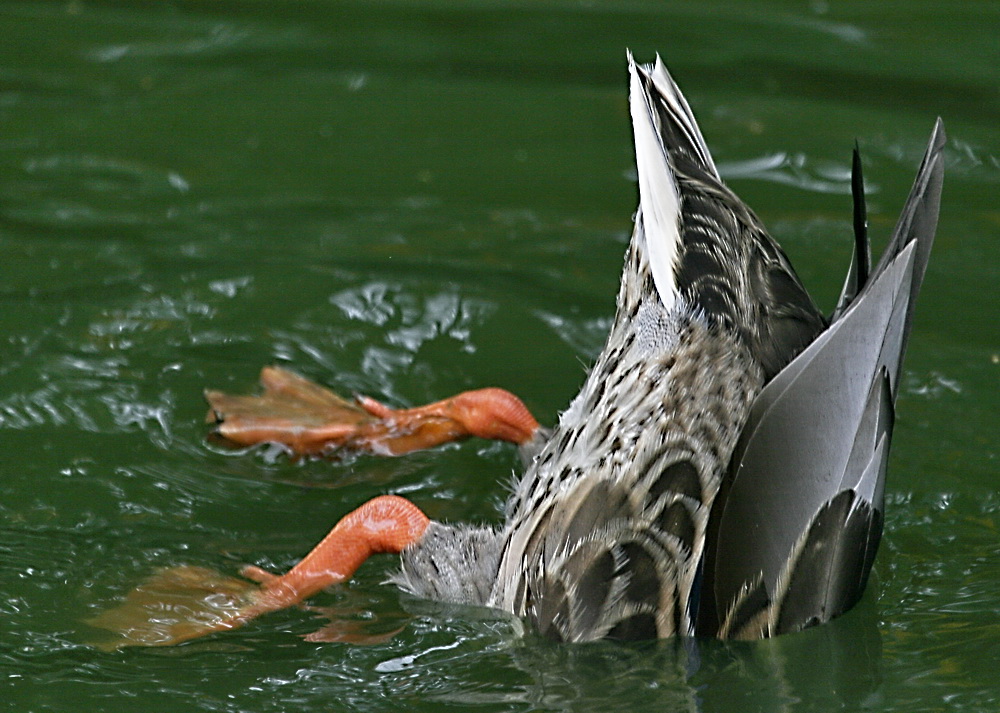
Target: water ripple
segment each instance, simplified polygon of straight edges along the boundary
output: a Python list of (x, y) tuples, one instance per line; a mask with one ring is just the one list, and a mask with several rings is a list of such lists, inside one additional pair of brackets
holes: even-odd
[(156, 58), (193, 55), (202, 55), (225, 52), (243, 43), (254, 35), (247, 29), (224, 23), (215, 23), (203, 31), (199, 36), (184, 40), (135, 42), (127, 44), (114, 44), (101, 46), (88, 51), (85, 56), (92, 61), (100, 63), (112, 63), (130, 57)]
[(71, 424), (84, 431), (99, 431), (97, 422), (88, 412), (88, 407), (83, 400), (73, 395), (62, 393), (56, 385), (49, 385), (34, 392), (26, 394), (13, 394), (0, 400), (0, 428), (23, 429), (47, 425), (61, 426)]
[(450, 292), (428, 295), (421, 298), (397, 285), (375, 282), (339, 292), (330, 297), (330, 302), (341, 310), (346, 318), (383, 328), (384, 342), (411, 353), (415, 352), (426, 342), (441, 336), (446, 336), (461, 342), (465, 351), (475, 351), (475, 346), (470, 337), (472, 328), (481, 324), (496, 309), (492, 304)]
[[(758, 157), (739, 161), (722, 162), (718, 164), (718, 170), (725, 180), (749, 178), (761, 180), (792, 186), (817, 193), (851, 195), (851, 170), (849, 165), (832, 162), (818, 161), (803, 153), (776, 152)], [(877, 184), (866, 180), (866, 191), (871, 193), (879, 190)]]
[[(5, 188), (9, 198), (5, 211), (10, 218), (34, 226), (72, 227), (78, 230), (113, 226), (122, 227), (138, 227), (161, 223), (163, 218), (138, 207), (143, 201), (170, 200), (187, 192), (190, 188), (188, 180), (175, 171), (113, 156), (69, 153), (44, 156), (34, 156), (23, 161), (24, 177)], [(26, 201), (25, 196), (31, 196), (32, 200)]]
[(580, 320), (568, 319), (562, 315), (544, 311), (537, 311), (536, 315), (543, 321), (582, 358), (589, 361), (597, 355), (604, 343), (613, 321), (610, 317), (601, 317), (589, 320)]

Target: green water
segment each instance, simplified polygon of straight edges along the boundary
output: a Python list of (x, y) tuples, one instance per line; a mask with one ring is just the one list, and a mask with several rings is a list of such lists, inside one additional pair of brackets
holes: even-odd
[[(552, 711), (997, 710), (1000, 706), (1000, 497), (997, 493), (1000, 239), (1000, 5), (994, 2), (457, 2), (70, 2), (0, 2), (0, 709), (15, 711)], [(624, 48), (646, 61), (660, 50), (689, 97), (724, 175), (769, 225), (822, 305), (833, 306), (849, 251), (849, 156), (855, 138), (865, 154), (872, 233), (885, 238), (894, 223), (936, 115), (943, 115), (950, 136), (941, 223), (907, 359), (891, 461), (886, 534), (867, 596), (853, 612), (829, 625), (769, 642), (559, 646), (524, 635), (505, 616), (409, 600), (381, 582), (394, 566), (391, 556), (370, 561), (352, 582), (315, 599), (367, 644), (304, 642), (325, 621), (298, 609), (274, 614), (237, 631), (173, 648), (97, 651), (82, 620), (104, 610), (157, 567), (191, 563), (233, 573), (245, 562), (279, 570), (289, 567), (346, 511), (380, 492), (404, 493), (437, 520), (496, 521), (516, 459), (509, 447), (474, 441), (404, 458), (298, 463), (264, 449), (236, 453), (205, 442), (203, 388), (250, 391), (262, 364), (282, 363), (337, 388), (409, 406), (487, 383), (511, 388), (547, 423), (570, 401), (607, 328), (635, 200)]]

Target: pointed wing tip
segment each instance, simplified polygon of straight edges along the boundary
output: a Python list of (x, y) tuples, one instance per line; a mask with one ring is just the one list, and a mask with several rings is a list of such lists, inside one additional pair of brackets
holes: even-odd
[[(922, 175), (935, 175), (936, 182), (940, 182), (944, 170), (942, 154), (947, 141), (947, 137), (943, 120), (939, 115), (935, 121), (928, 143), (924, 158), (918, 173), (917, 181), (918, 185)], [(915, 198), (911, 193), (910, 199)]]
[(933, 215), (929, 229), (931, 240), (936, 227), (944, 170), (943, 152), (947, 139), (943, 121), (940, 115), (935, 121), (924, 157), (905, 205), (900, 220), (909, 213), (913, 213), (918, 205), (923, 204), (927, 206), (926, 210)]

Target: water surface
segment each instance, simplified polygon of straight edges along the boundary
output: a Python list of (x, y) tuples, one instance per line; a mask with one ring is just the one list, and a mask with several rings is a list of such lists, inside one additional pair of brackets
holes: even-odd
[[(467, 2), (70, 2), (6, 2), (0, 8), (0, 560), (0, 696), (18, 711), (555, 710), (996, 710), (1000, 702), (995, 666), (1000, 657), (1000, 500), (996, 486), (998, 437), (1000, 181), (1000, 8), (988, 2)], [(381, 583), (394, 562), (373, 559), (351, 583), (316, 598), (369, 645), (304, 642), (324, 621), (298, 609), (274, 614), (242, 630), (173, 648), (98, 651), (81, 621), (106, 608), (157, 567), (190, 564), (234, 573), (243, 562), (280, 570), (292, 565), (345, 512), (380, 492), (406, 494), (435, 519), (496, 522), (517, 459), (508, 447), (474, 441), (401, 459), (293, 462), (267, 449), (232, 452), (205, 441), (203, 388), (251, 390), (262, 364), (280, 363), (339, 389), (410, 406), (478, 385), (499, 384), (519, 394), (549, 424), (572, 397), (608, 326), (635, 199), (624, 48), (646, 61), (661, 51), (694, 107), (723, 174), (772, 229), (821, 305), (832, 306), (849, 256), (849, 151), (857, 139), (865, 156), (872, 232), (884, 240), (894, 224), (937, 114), (949, 129), (941, 223), (907, 359), (890, 468), (886, 533), (867, 596), (855, 610), (828, 626), (759, 644), (673, 642), (560, 646), (540, 641), (500, 614), (409, 600)]]

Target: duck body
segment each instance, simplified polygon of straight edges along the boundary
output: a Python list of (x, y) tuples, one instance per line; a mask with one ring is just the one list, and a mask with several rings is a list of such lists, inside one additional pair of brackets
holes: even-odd
[(943, 131), (939, 121), (911, 197), (884, 258), (869, 279), (860, 265), (867, 263), (868, 237), (860, 226), (855, 262), (831, 325), (816, 308), (787, 259), (750, 210), (722, 182), (687, 103), (661, 63), (639, 67), (630, 58), (631, 108), (639, 173), (640, 205), (626, 258), (613, 328), (580, 392), (515, 485), (502, 528), (432, 525), (422, 541), (403, 551), (397, 585), (419, 596), (497, 607), (529, 620), (541, 633), (563, 641), (696, 635), (758, 639), (818, 624), (849, 609), (862, 595), (881, 534), (885, 469), (901, 360), (936, 224), (940, 192)]

